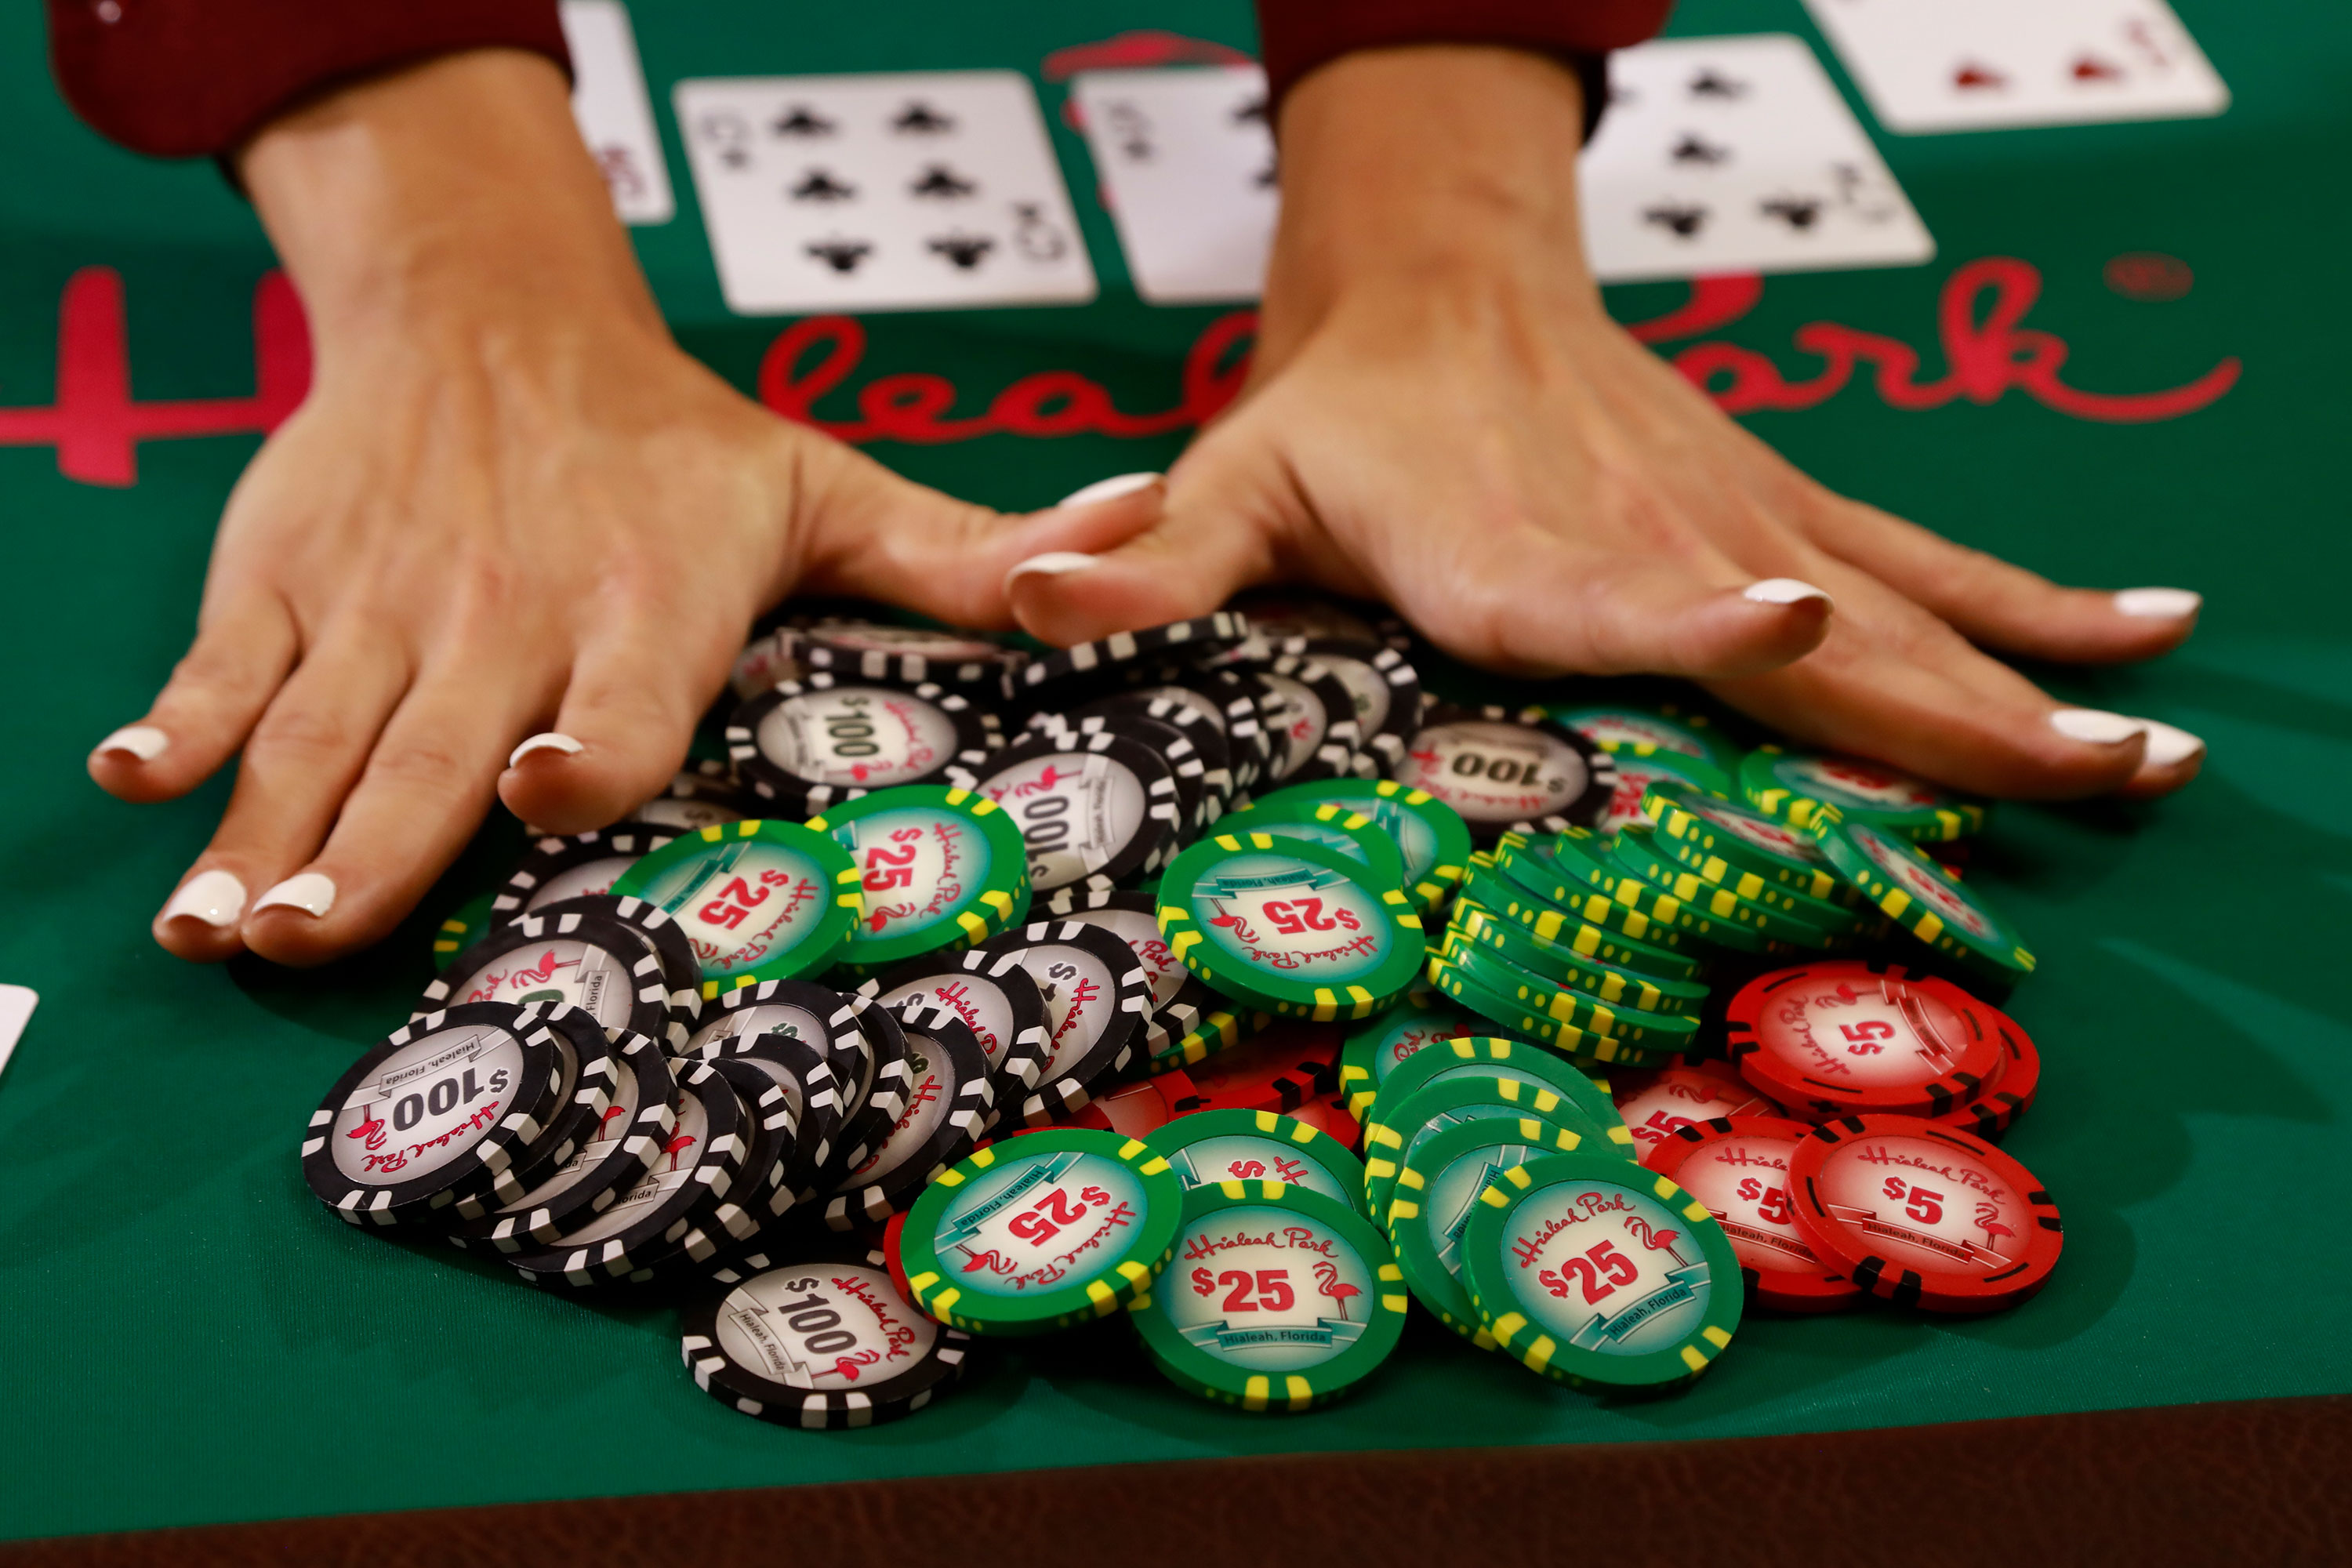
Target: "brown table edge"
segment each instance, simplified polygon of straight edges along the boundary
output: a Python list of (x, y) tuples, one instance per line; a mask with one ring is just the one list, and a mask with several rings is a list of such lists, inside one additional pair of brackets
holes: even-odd
[(1428, 1568), (1437, 1565), (1781, 1563), (1932, 1565), (2209, 1562), (2267, 1564), (2352, 1563), (2352, 1395), (2173, 1406), (1885, 1429), (1688, 1442), (1340, 1452), (1095, 1467), (382, 1513), (74, 1537), (0, 1545), (0, 1568), (120, 1568), (347, 1563), (373, 1568), (456, 1568), (541, 1562), (586, 1568), (795, 1563), (824, 1568), (1016, 1563), (1027, 1568), (1223, 1568), (1232, 1563)]

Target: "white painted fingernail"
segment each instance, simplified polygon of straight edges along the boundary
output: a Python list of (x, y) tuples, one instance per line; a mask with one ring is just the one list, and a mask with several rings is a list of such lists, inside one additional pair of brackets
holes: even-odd
[(323, 917), (332, 909), (337, 894), (336, 886), (331, 878), (318, 872), (304, 872), (284, 880), (266, 891), (254, 905), (255, 910), (283, 906), (299, 909), (315, 917)]
[(2166, 587), (2142, 587), (2118, 591), (2113, 596), (2113, 604), (2117, 612), (2125, 616), (2146, 618), (2178, 619), (2195, 615), (2202, 605), (2202, 595), (2192, 591)]
[(2144, 727), (2147, 737), (2146, 765), (2165, 768), (2178, 766), (2201, 754), (2206, 749), (2205, 742), (2193, 733), (2164, 722), (2141, 719), (2135, 721)]
[(152, 762), (168, 747), (169, 738), (165, 732), (151, 724), (134, 724), (118, 730), (105, 738), (94, 750), (99, 752), (116, 752), (127, 753), (142, 762)]
[(1057, 576), (1089, 569), (1098, 564), (1101, 558), (1092, 554), (1072, 552), (1049, 552), (1024, 560), (1009, 570), (1003, 582), (1007, 592), (1016, 579), (1028, 574)]
[(165, 921), (184, 917), (195, 918), (217, 929), (235, 925), (242, 913), (247, 891), (240, 879), (226, 870), (215, 868), (205, 871), (184, 882), (164, 907), (162, 917)]
[(509, 767), (513, 767), (528, 755), (539, 751), (551, 750), (568, 754), (577, 754), (584, 751), (584, 743), (562, 732), (550, 731), (532, 735), (518, 745), (510, 754)]
[(1160, 480), (1163, 476), (1157, 472), (1136, 472), (1109, 478), (1086, 486), (1066, 497), (1056, 504), (1056, 510), (1086, 506), (1112, 500), (1136, 492)]
[(1833, 605), (1832, 596), (1823, 589), (1798, 579), (1778, 577), (1756, 581), (1742, 590), (1742, 596), (1751, 602), (1772, 605), (1792, 605), (1810, 599), (1816, 599)]
[(2095, 744), (2120, 744), (2145, 731), (2145, 721), (2110, 711), (2075, 709), (2061, 709), (2050, 712), (2049, 721), (2053, 728), (2071, 739)]

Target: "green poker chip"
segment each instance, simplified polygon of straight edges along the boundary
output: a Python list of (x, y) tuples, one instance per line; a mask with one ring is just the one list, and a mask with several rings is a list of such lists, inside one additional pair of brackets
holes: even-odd
[(1473, 870), (1465, 879), (1462, 897), (1499, 916), (1512, 920), (1543, 940), (1556, 942), (1580, 925), (1591, 925), (1644, 946), (1676, 952), (1689, 967), (1685, 979), (1697, 974), (1708, 952), (1701, 934), (1673, 924), (1662, 923), (1597, 891), (1560, 902), (1544, 899), (1490, 870)]
[(1219, 831), (1230, 833), (1262, 833), (1324, 845), (1357, 858), (1376, 886), (1409, 887), (1405, 863), (1397, 843), (1370, 817), (1338, 802), (1297, 800), (1257, 803), (1222, 820)]
[(872, 973), (915, 956), (967, 948), (1021, 922), (1031, 903), (1026, 847), (1021, 832), (1003, 808), (981, 794), (942, 785), (916, 784), (889, 787), (845, 802), (806, 822), (810, 830), (828, 835), (848, 851), (858, 872), (862, 904), (849, 941), (836, 960), (861, 973)]
[(1385, 1213), (1403, 1163), (1418, 1142), (1448, 1126), (1482, 1119), (1536, 1119), (1574, 1136), (1577, 1148), (1615, 1149), (1604, 1128), (1574, 1100), (1521, 1078), (1487, 1073), (1466, 1075), (1427, 1085), (1387, 1107), (1385, 1118), (1364, 1123), (1365, 1195), (1373, 1215)]
[(1848, 821), (1869, 823), (1896, 836), (1916, 841), (1951, 841), (1982, 830), (1990, 809), (1985, 802), (1951, 792), (1880, 763), (1849, 756), (1790, 751), (1767, 743), (1748, 755), (1739, 765), (1738, 779), (1743, 797), (1761, 814), (1798, 828), (1810, 828), (1826, 810), (1836, 810)]
[(1594, 892), (1611, 894), (1626, 873), (1608, 854), (1612, 838), (1585, 829), (1570, 828), (1555, 835), (1534, 837), (1512, 833), (1498, 840), (1493, 853), (1496, 872), (1505, 879), (1553, 903), (1564, 903)]
[(1181, 1034), (1169, 1034), (1165, 1047), (1136, 1067), (1142, 1076), (1155, 1076), (1193, 1065), (1232, 1049), (1264, 1031), (1273, 1021), (1273, 1015), (1264, 1010), (1229, 1004), (1202, 1012)]
[(1727, 799), (1738, 798), (1738, 785), (1732, 775), (1712, 763), (1669, 752), (1640, 757), (1618, 753), (1618, 788), (1592, 830), (1605, 834), (1631, 828), (1648, 830), (1655, 825), (1645, 805), (1648, 792), (1662, 785), (1683, 788)]
[(1408, 1293), (1387, 1237), (1352, 1207), (1318, 1193), (1275, 1181), (1242, 1180), (1191, 1188), (1185, 1194), (1175, 1246), (1177, 1259), (1129, 1314), (1156, 1366), (1175, 1384), (1203, 1398), (1253, 1411), (1303, 1412), (1347, 1392), (1381, 1367), (1399, 1342), (1407, 1310)]
[(1159, 891), (1160, 930), (1178, 959), (1213, 991), (1268, 1012), (1324, 1021), (1367, 1016), (1391, 1005), (1416, 980), (1428, 945), (1418, 916), (1402, 887), (1375, 883), (1354, 857), (1322, 845), (1255, 832), (1219, 833), (1183, 850), (1164, 872)]
[(999, 1336), (1039, 1333), (1109, 1315), (1145, 1292), (1166, 1260), (1184, 1207), (1184, 1186), (1168, 1162), (1143, 1142), (1089, 1128), (1049, 1128), (992, 1143), (940, 1174), (909, 1210), (900, 1238), (901, 1261), (910, 1295), (934, 1319), (974, 1333)]
[(1739, 764), (1744, 750), (1708, 713), (1695, 705), (1666, 700), (1622, 702), (1570, 700), (1542, 704), (1543, 710), (1556, 721), (1577, 730), (1620, 759), (1621, 768), (1626, 759), (1643, 760), (1662, 757), (1688, 761), (1726, 773)]
[(1673, 922), (1723, 945), (1769, 952), (1775, 948), (1817, 952), (1837, 951), (1850, 944), (1851, 931), (1833, 932), (1698, 879), (1696, 875), (1660, 857), (1642, 833), (1626, 833), (1612, 844), (1611, 854), (1631, 873), (1611, 895), (1617, 902), (1647, 914), (1654, 920)]
[(494, 921), (495, 892), (485, 892), (467, 901), (436, 927), (431, 944), (432, 961), (436, 971), (444, 968), (458, 954), (486, 936)]
[(1402, 1062), (1434, 1041), (1483, 1031), (1485, 1023), (1427, 989), (1415, 989), (1386, 1012), (1374, 1016), (1344, 1037), (1339, 1060), (1339, 1088), (1350, 1116), (1360, 1120), (1382, 1084)]
[(1597, 1079), (1538, 1044), (1487, 1035), (1446, 1039), (1399, 1067), (1372, 1107), (1368, 1121), (1386, 1123), (1390, 1119), (1382, 1113), (1433, 1084), (1472, 1078), (1504, 1078), (1551, 1091), (1580, 1109), (1609, 1145), (1623, 1150), (1625, 1158), (1637, 1158), (1635, 1146), (1612, 1098), (1612, 1086), (1606, 1079)]
[(1468, 825), (1454, 808), (1424, 792), (1388, 780), (1343, 779), (1292, 785), (1270, 793), (1252, 807), (1252, 811), (1301, 804), (1337, 805), (1366, 817), (1395, 844), (1404, 862), (1406, 885), (1417, 910), (1424, 914), (1441, 904), (1460, 882), (1473, 846)]
[(1728, 1345), (1740, 1322), (1744, 1283), (1731, 1243), (1707, 1207), (1670, 1180), (1626, 1162), (1581, 1152), (1548, 1155), (1506, 1169), (1480, 1194), (1463, 1241), (1464, 1277), (1481, 1324), (1504, 1351), (1545, 1378), (1577, 1386), (1656, 1390), (1696, 1378)]
[(1551, 937), (1539, 936), (1528, 922), (1505, 918), (1498, 910), (1466, 894), (1455, 902), (1455, 919), (1475, 911), (1525, 945), (1533, 945), (1535, 957), (1557, 963), (1598, 963), (1654, 981), (1696, 985), (1704, 967), (1696, 956), (1638, 942), (1601, 926), (1577, 921), (1555, 929)]
[(1736, 803), (1660, 784), (1643, 795), (1643, 811), (1657, 824), (1651, 839), (1654, 847), (1710, 881), (1749, 898), (1751, 886), (1778, 885), (1820, 900), (1849, 906), (1860, 903), (1860, 891), (1839, 875), (1808, 830), (1793, 828)]
[(1576, 1134), (1535, 1118), (1481, 1118), (1446, 1126), (1418, 1143), (1399, 1171), (1383, 1220), (1409, 1289), (1440, 1321), (1483, 1350), (1496, 1346), (1481, 1323), (1462, 1276), (1461, 1247), (1480, 1193), (1506, 1170), (1546, 1155), (1574, 1151), (1580, 1142)]
[(1615, 1006), (1582, 990), (1545, 980), (1518, 968), (1493, 950), (1454, 936), (1440, 951), (1440, 956), (1474, 980), (1517, 1005), (1533, 1010), (1556, 1024), (1566, 1025), (1653, 1050), (1688, 1051), (1701, 1026), (1697, 1017)]
[(1538, 940), (1519, 927), (1494, 917), (1474, 904), (1458, 907), (1447, 929), (1448, 937), (1492, 950), (1515, 967), (1531, 975), (1583, 992), (1612, 1005), (1649, 1013), (1697, 1014), (1711, 989), (1704, 984), (1654, 977)]
[(1362, 1163), (1338, 1140), (1306, 1122), (1271, 1111), (1231, 1109), (1199, 1111), (1177, 1117), (1147, 1136), (1145, 1142), (1169, 1162), (1187, 1188), (1225, 1181), (1277, 1181), (1356, 1206), (1364, 1203)]
[(860, 874), (848, 851), (828, 835), (793, 822), (751, 819), (717, 824), (681, 836), (638, 859), (614, 885), (614, 895), (637, 897), (662, 909), (687, 936), (702, 971), (705, 999), (737, 987), (817, 973), (838, 959), (863, 909)]
[(1502, 993), (1443, 957), (1432, 957), (1428, 973), (1439, 989), (1495, 1026), (1497, 1032), (1551, 1046), (1578, 1059), (1629, 1067), (1658, 1066), (1674, 1054), (1559, 1022)]
[(1814, 831), (1825, 854), (1887, 918), (1937, 952), (1948, 955), (1970, 973), (2005, 985), (2013, 985), (2033, 971), (2036, 961), (2015, 927), (1909, 839), (1874, 824), (1846, 821), (1834, 811), (1815, 823)]

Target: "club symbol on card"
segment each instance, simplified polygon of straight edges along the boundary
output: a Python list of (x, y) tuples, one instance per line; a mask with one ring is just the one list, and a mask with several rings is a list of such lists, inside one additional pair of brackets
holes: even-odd
[(1814, 231), (1826, 205), (1818, 197), (1782, 195), (1766, 199), (1759, 204), (1759, 213), (1782, 222), (1791, 232), (1805, 233)]
[(1702, 67), (1687, 84), (1686, 90), (1691, 97), (1726, 101), (1735, 100), (1746, 95), (1748, 89), (1748, 84), (1709, 67)]
[(950, 116), (919, 99), (910, 100), (888, 121), (888, 129), (895, 134), (925, 136), (944, 134), (956, 130), (956, 121)]
[(1668, 162), (1680, 166), (1714, 166), (1724, 163), (1731, 157), (1733, 150), (1727, 144), (1710, 142), (1697, 132), (1684, 132), (1668, 152)]
[(956, 231), (927, 239), (926, 247), (930, 253), (944, 258), (960, 272), (976, 271), (995, 247), (995, 241), (989, 237)]
[(837, 274), (853, 275), (872, 253), (872, 245), (861, 240), (835, 237), (807, 243), (803, 248), (806, 254), (822, 262)]
[(1890, 192), (1887, 183), (1868, 174), (1857, 164), (1840, 162), (1830, 165), (1830, 174), (1837, 204), (1864, 221), (1880, 224), (1895, 218), (1900, 211), (1899, 193)]
[(1121, 154), (1135, 162), (1150, 161), (1155, 154), (1150, 121), (1138, 106), (1126, 100), (1117, 100), (1108, 106), (1106, 115), (1108, 133)]
[(2006, 89), (2008, 81), (2004, 74), (1991, 67), (1978, 61), (1965, 60), (1955, 67), (1951, 78), (1951, 86), (1957, 90), (1964, 92), (2000, 91)]
[(2117, 82), (2124, 79), (2125, 73), (2119, 66), (2086, 51), (2076, 58), (2070, 67), (2069, 76), (2075, 83), (2091, 83)]
[(716, 149), (716, 154), (723, 166), (739, 170), (748, 166), (751, 161), (749, 145), (751, 136), (751, 126), (740, 116), (729, 110), (705, 115), (697, 125), (698, 136)]
[(1013, 205), (1014, 223), (1012, 237), (1013, 246), (1024, 258), (1038, 262), (1058, 261), (1067, 251), (1069, 243), (1066, 236), (1045, 216), (1042, 204), (1015, 202)]
[(837, 124), (805, 104), (793, 104), (786, 107), (770, 125), (771, 134), (783, 138), (819, 139), (835, 134)]
[(854, 199), (857, 187), (838, 178), (827, 170), (812, 167), (806, 171), (800, 182), (789, 188), (788, 195), (793, 201), (828, 204)]
[(926, 167), (922, 174), (908, 185), (908, 194), (916, 198), (937, 201), (965, 198), (975, 195), (978, 188), (975, 182), (956, 173), (944, 163), (934, 163)]
[(1663, 227), (1678, 239), (1695, 239), (1699, 236), (1710, 217), (1709, 210), (1702, 205), (1673, 202), (1661, 202), (1643, 210), (1641, 216), (1643, 223)]

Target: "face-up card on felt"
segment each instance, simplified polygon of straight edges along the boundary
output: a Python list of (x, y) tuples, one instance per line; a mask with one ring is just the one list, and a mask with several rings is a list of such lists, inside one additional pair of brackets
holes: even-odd
[(622, 221), (633, 225), (656, 225), (670, 221), (675, 212), (674, 198), (627, 11), (620, 0), (562, 0), (559, 13), (574, 71), (573, 115), (604, 177)]
[(1137, 292), (1150, 303), (1172, 304), (1251, 300), (1261, 291), (1278, 204), (1274, 145), (1266, 123), (1266, 84), (1260, 67), (1242, 65), (1090, 71), (1074, 77), (1070, 89)]

